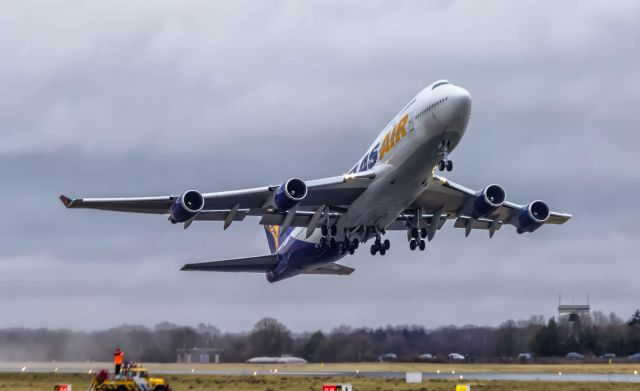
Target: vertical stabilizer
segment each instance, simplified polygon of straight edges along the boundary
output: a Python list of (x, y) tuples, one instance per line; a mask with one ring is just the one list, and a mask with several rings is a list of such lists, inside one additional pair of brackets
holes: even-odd
[(277, 253), (279, 250), (281, 245), (290, 235), (294, 228), (292, 227), (287, 228), (285, 232), (281, 232), (281, 227), (277, 225), (265, 225), (264, 227), (268, 242), (271, 254)]

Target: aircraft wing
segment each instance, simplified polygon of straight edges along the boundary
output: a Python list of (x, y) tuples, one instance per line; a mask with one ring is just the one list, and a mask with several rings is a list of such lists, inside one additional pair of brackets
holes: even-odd
[(79, 198), (73, 199), (61, 194), (60, 199), (66, 208), (85, 208), (114, 211), (119, 211), (141, 213), (162, 214), (167, 213), (175, 200), (179, 196), (147, 197), (117, 198)]
[[(474, 203), (478, 197), (476, 191), (439, 176), (434, 176), (423, 192), (414, 202), (410, 208), (415, 209), (420, 208), (422, 212), (421, 227), (428, 227), (436, 217), (438, 224), (433, 224), (433, 230), (440, 229), (447, 219), (456, 219), (454, 226), (458, 228), (465, 228), (467, 233), (473, 229), (483, 229), (490, 230), (491, 235), (504, 224), (518, 226), (518, 221), (522, 211), (527, 206), (506, 201), (491, 213), (481, 218), (473, 218)], [(563, 224), (571, 218), (572, 214), (550, 211), (549, 218), (543, 223), (548, 224)], [(391, 229), (405, 229), (411, 222), (415, 220), (415, 216), (410, 214), (402, 214), (392, 225)], [(434, 235), (430, 233), (430, 238)]]
[[(368, 176), (345, 175), (317, 180), (306, 181), (307, 189), (307, 195), (298, 205), (304, 209), (310, 209), (323, 205), (327, 205), (347, 207), (364, 191), (374, 177)], [(241, 209), (248, 209), (252, 211), (262, 211), (264, 205), (278, 188), (280, 186), (266, 186), (261, 188), (202, 194), (205, 198), (205, 209), (230, 209), (239, 204)]]
[(305, 270), (304, 274), (310, 274), (331, 275), (349, 275), (353, 273), (355, 269), (342, 265), (335, 263), (329, 263), (313, 269), (309, 269)]
[[(341, 210), (346, 209), (367, 187), (376, 176), (372, 173), (346, 175), (316, 180), (306, 181), (307, 195), (290, 213), (274, 210), (272, 203), (275, 193), (280, 186), (269, 186), (247, 189), (209, 193), (203, 193), (204, 205), (201, 211), (191, 220), (185, 223), (185, 229), (193, 220), (224, 221), (226, 229), (233, 221), (242, 221), (247, 215), (262, 216), (260, 224), (270, 225), (309, 226), (315, 214), (330, 219), (338, 219)], [(60, 199), (66, 208), (82, 208), (126, 212), (158, 214), (170, 214), (172, 206), (181, 195), (172, 195), (156, 197), (98, 198), (72, 198), (62, 195)], [(286, 215), (290, 215), (289, 220), (285, 222)]]
[(239, 272), (266, 272), (274, 268), (278, 262), (276, 253), (271, 255), (268, 255), (234, 259), (197, 263), (186, 264), (180, 269), (183, 271), (194, 271)]

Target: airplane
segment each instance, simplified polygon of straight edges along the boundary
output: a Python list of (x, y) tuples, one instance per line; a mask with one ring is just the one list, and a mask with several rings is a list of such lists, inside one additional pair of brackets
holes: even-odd
[(390, 241), (383, 236), (389, 231), (405, 230), (410, 250), (425, 250), (425, 239), (431, 241), (447, 220), (455, 220), (453, 227), (463, 229), (467, 237), (472, 230), (486, 230), (491, 238), (504, 224), (514, 226), (517, 233), (531, 233), (545, 224), (563, 224), (571, 218), (570, 214), (551, 211), (547, 203), (539, 199), (523, 205), (507, 201), (505, 188), (495, 183), (475, 191), (453, 182), (435, 171), (452, 171), (453, 163), (449, 156), (461, 140), (468, 126), (471, 110), (471, 97), (468, 91), (445, 80), (439, 80), (420, 91), (387, 125), (356, 164), (346, 174), (315, 180), (289, 179), (279, 185), (210, 193), (188, 190), (178, 195), (130, 198), (70, 198), (63, 195), (59, 197), (66, 207), (168, 215), (169, 222), (189, 227), (194, 221), (221, 221), (225, 230), (234, 222), (243, 220), (248, 216), (258, 216), (267, 236), (271, 254), (242, 258), (187, 264), (180, 270), (193, 271), (264, 272), (269, 283), (304, 274), (350, 275), (354, 269), (336, 262), (349, 254), (354, 254), (360, 244), (372, 240), (369, 253), (384, 255), (390, 250)]

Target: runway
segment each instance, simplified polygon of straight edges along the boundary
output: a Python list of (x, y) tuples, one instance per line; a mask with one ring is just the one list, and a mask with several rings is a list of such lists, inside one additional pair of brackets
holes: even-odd
[[(640, 374), (602, 373), (534, 373), (510, 372), (457, 372), (453, 371), (444, 373), (430, 372), (422, 372), (423, 379), (458, 380), (497, 381), (532, 381), (577, 382), (605, 382), (640, 383)], [(392, 371), (299, 371), (287, 369), (283, 370), (239, 370), (229, 369), (221, 370), (199, 369), (155, 369), (152, 373), (163, 375), (208, 375), (231, 376), (285, 376), (308, 377), (322, 377), (333, 378), (337, 377), (356, 378), (360, 377), (373, 378), (385, 378), (402, 379), (406, 377), (406, 372)], [(43, 367), (10, 366), (6, 365), (0, 366), (0, 372), (9, 373), (27, 372), (36, 373), (93, 373), (97, 370), (110, 367), (101, 365), (87, 369), (86, 365), (75, 367), (66, 366), (56, 367), (51, 366)]]

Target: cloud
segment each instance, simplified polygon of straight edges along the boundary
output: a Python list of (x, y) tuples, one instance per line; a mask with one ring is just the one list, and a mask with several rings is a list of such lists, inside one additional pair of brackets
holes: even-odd
[[(420, 323), (432, 327), (447, 323), (497, 323), (509, 317), (527, 318), (530, 313), (553, 314), (558, 292), (580, 299), (589, 292), (597, 308), (625, 315), (637, 307), (633, 285), (635, 225), (639, 136), (634, 115), (639, 77), (637, 2), (591, 3), (438, 1), (434, 2), (188, 2), (78, 4), (65, 1), (14, 3), (0, 15), (0, 50), (6, 54), (0, 66), (0, 171), (5, 199), (4, 221), (0, 228), (0, 314), (0, 326), (22, 325), (97, 328), (119, 324), (114, 312), (145, 325), (167, 319), (179, 323), (211, 322), (227, 330), (247, 329), (262, 316), (275, 316), (295, 330), (332, 327), (341, 323), (372, 326), (393, 323)], [(470, 90), (473, 98), (472, 120), (463, 141), (452, 155), (457, 167), (451, 178), (475, 189), (492, 182), (504, 185), (511, 200), (522, 203), (539, 198), (576, 215), (569, 224), (519, 236), (506, 227), (491, 241), (478, 231), (468, 239), (448, 225), (424, 253), (410, 253), (402, 233), (392, 234), (392, 250), (385, 258), (368, 256), (366, 248), (344, 262), (358, 270), (349, 278), (305, 276), (270, 285), (261, 275), (179, 273), (184, 262), (263, 254), (267, 248), (261, 227), (251, 218), (223, 233), (220, 224), (197, 223), (185, 231), (160, 217), (64, 210), (56, 198), (61, 193), (80, 196), (122, 196), (175, 194), (189, 188), (211, 191), (276, 184), (294, 176), (310, 179), (336, 175), (349, 169), (392, 116), (426, 85), (443, 77)], [(124, 305), (132, 296), (144, 303), (144, 310)]]

